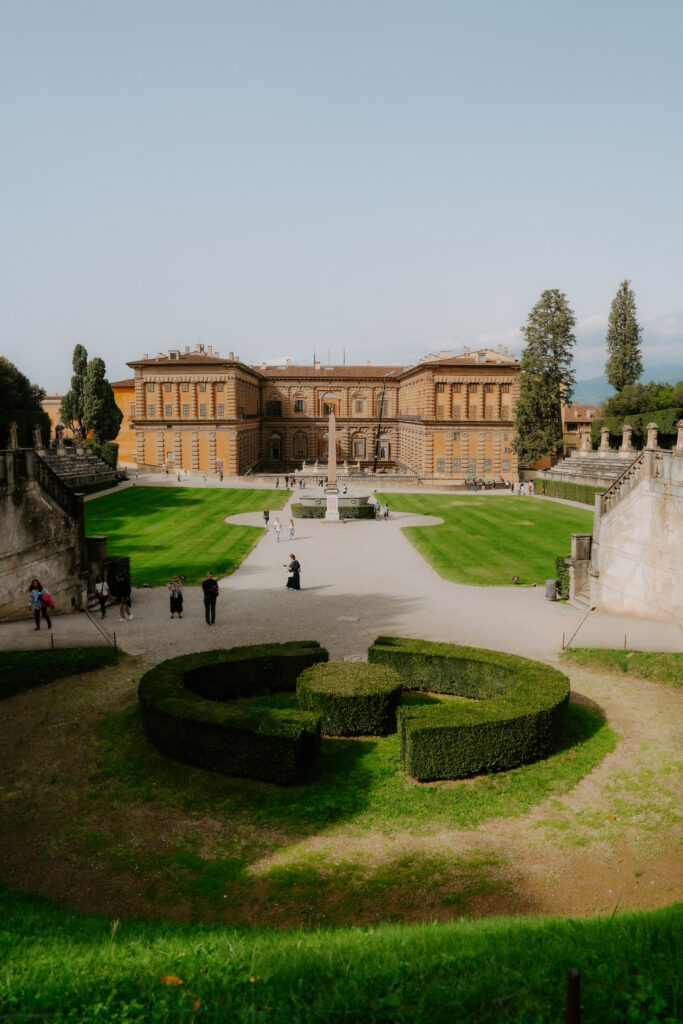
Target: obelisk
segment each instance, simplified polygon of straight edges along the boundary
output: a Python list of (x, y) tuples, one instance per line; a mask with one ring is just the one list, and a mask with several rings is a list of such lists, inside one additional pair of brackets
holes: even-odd
[(331, 411), (329, 416), (328, 433), (328, 465), (326, 493), (327, 497), (327, 505), (325, 517), (325, 521), (334, 522), (339, 522), (337, 476), (336, 447), (336, 424), (334, 411)]

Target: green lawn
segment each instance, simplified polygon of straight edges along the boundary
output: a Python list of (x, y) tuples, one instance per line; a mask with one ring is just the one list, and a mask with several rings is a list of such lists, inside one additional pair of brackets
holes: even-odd
[(570, 555), (572, 532), (592, 533), (593, 512), (537, 498), (517, 496), (479, 497), (402, 494), (377, 494), (377, 501), (389, 504), (391, 510), (432, 515), (443, 519), (444, 523), (436, 526), (406, 527), (404, 533), (414, 546), (442, 577), (454, 582), (472, 585), (509, 585), (513, 576), (519, 576), (521, 584), (543, 584), (546, 578), (555, 578), (555, 558)]
[(678, 688), (683, 687), (683, 653), (651, 652), (623, 650), (580, 648), (568, 648), (562, 654), (562, 659), (579, 664), (615, 672), (620, 671), (638, 677), (663, 683)]
[(231, 525), (224, 523), (225, 516), (266, 509), (277, 510), (283, 508), (291, 492), (284, 490), (169, 488), (136, 486), (100, 497), (85, 504), (86, 533), (108, 535), (108, 554), (129, 555), (131, 559), (131, 581), (134, 586), (165, 584), (173, 573), (185, 574), (187, 584), (198, 584), (210, 569), (217, 577), (231, 574), (250, 552), (262, 533), (262, 528)]
[(681, 907), (599, 918), (457, 920), (443, 924), (286, 931), (118, 921), (75, 913), (18, 893), (0, 891), (0, 1014), (6, 1019), (85, 1024), (154, 1024), (182, 1021), (266, 1021), (270, 1024), (341, 1021), (449, 1024), (455, 1020), (491, 1024), (547, 1024), (564, 1019), (566, 976), (570, 967), (581, 970), (583, 1019), (608, 1024), (671, 1024), (680, 1018), (680, 992), (676, 966), (681, 930)]

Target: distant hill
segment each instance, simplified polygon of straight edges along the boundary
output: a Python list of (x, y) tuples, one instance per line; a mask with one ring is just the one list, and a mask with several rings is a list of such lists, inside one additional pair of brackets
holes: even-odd
[[(614, 390), (609, 384), (605, 375), (601, 375), (593, 378), (577, 381), (574, 393), (573, 403), (581, 405), (599, 405), (614, 394)], [(640, 380), (643, 384), (651, 381), (674, 384), (683, 379), (683, 363), (666, 363), (664, 364), (645, 364), (645, 368)]]

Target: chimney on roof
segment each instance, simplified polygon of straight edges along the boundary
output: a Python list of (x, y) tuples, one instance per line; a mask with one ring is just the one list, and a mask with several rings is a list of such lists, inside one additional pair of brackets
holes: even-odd
[(315, 361), (314, 366), (316, 370), (319, 370), (321, 366), (321, 365), (320, 361)]
[(440, 358), (443, 359), (449, 358), (453, 357), (453, 352), (452, 350), (448, 350), (442, 349), (439, 354)]
[(288, 367), (292, 365), (292, 361), (291, 358), (287, 358), (286, 361), (286, 366)]
[(148, 358), (148, 354), (146, 353), (142, 356), (143, 360), (147, 360)]
[(210, 344), (207, 348), (208, 355), (210, 355), (211, 356), (213, 354), (211, 345)]
[(233, 361), (235, 357), (233, 351), (230, 351), (229, 353), (229, 357), (228, 357), (230, 361)]
[(367, 366), (371, 366), (372, 365), (372, 361), (371, 360), (367, 360), (366, 364)]
[(471, 355), (471, 349), (468, 347), (463, 347), (462, 354), (462, 355), (467, 356)]
[(158, 352), (157, 357), (158, 358), (165, 358), (165, 353), (161, 352)]
[(204, 352), (204, 344), (202, 343), (197, 343), (195, 348), (195, 352), (198, 353), (203, 354)]
[(190, 347), (191, 346), (187, 345), (185, 347), (185, 354), (189, 354), (190, 352)]

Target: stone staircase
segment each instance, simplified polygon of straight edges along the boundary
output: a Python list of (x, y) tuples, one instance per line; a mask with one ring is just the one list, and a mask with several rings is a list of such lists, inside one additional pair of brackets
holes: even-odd
[(572, 451), (568, 457), (559, 462), (553, 467), (538, 474), (540, 478), (609, 487), (638, 459), (641, 453), (635, 449), (623, 453), (612, 451), (592, 451), (586, 452)]
[(80, 452), (74, 447), (64, 447), (63, 449), (55, 448), (48, 449), (42, 457), (44, 461), (52, 470), (70, 489), (75, 490), (81, 485), (112, 480), (115, 474), (111, 467), (91, 451), (87, 450)]

